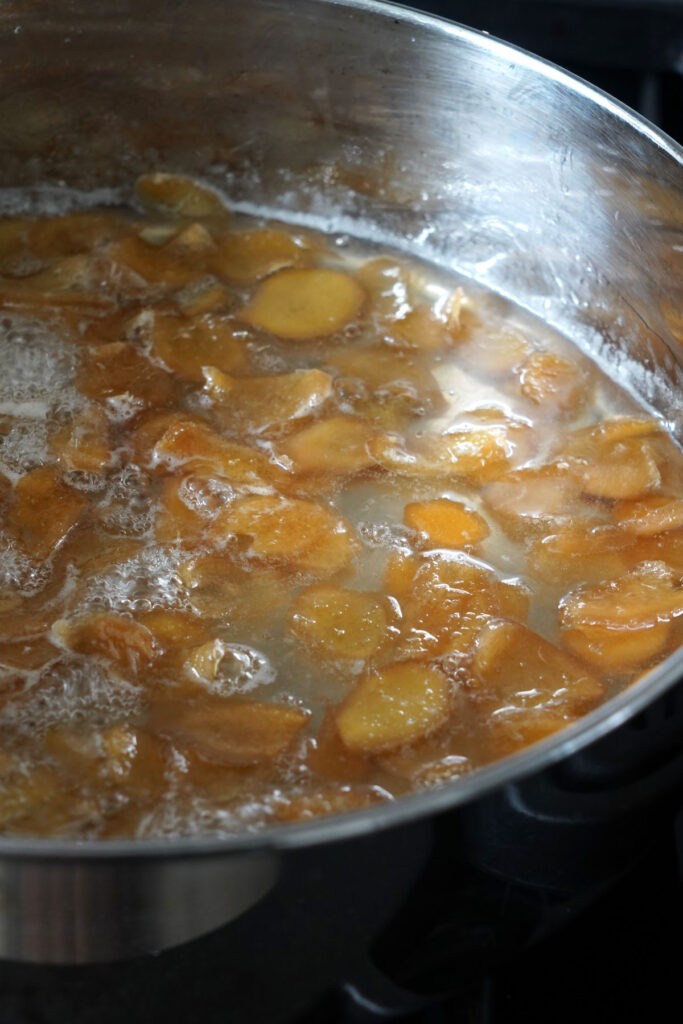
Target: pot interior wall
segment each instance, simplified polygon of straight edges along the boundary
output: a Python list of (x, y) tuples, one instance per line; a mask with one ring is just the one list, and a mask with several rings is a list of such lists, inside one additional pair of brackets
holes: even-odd
[(313, 0), (257, 0), (247, 5), (227, 0), (197, 0), (192, 4), (106, 0), (96, 6), (73, 0), (59, 5), (18, 2), (3, 6), (0, 22), (0, 185), (4, 209), (26, 209), (48, 185), (54, 204), (71, 203), (70, 188), (85, 191), (95, 201), (127, 197), (137, 173), (157, 167), (190, 173), (216, 185), (239, 207), (256, 206), (362, 236), (385, 239), (479, 279), (566, 332), (665, 416), (678, 440), (683, 440), (683, 406), (680, 401), (683, 279), (681, 155), (609, 101), (603, 102), (562, 74), (483, 37), (371, 3), (334, 4)]

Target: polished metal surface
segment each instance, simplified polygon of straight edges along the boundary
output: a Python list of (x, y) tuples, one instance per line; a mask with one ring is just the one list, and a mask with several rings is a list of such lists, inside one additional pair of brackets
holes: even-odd
[[(190, 6), (165, 0), (44, 3), (15, 0), (0, 9), (0, 209), (20, 211), (49, 200), (55, 209), (73, 202), (72, 188), (83, 192), (79, 202), (128, 197), (136, 174), (158, 166), (199, 176), (223, 192), (237, 209), (278, 211), (287, 218), (388, 242), (465, 273), (564, 331), (663, 418), (677, 439), (683, 441), (681, 346), (683, 339), (683, 153), (676, 145), (622, 106), (557, 69), (485, 36), (411, 11), (365, 1), (195, 0)], [(190, 936), (236, 914), (234, 898), (213, 899), (234, 869), (243, 910), (267, 888), (262, 860), (245, 860), (243, 855), (337, 840), (466, 803), (508, 781), (542, 768), (617, 726), (681, 676), (683, 656), (680, 652), (621, 695), (560, 735), (452, 785), (343, 818), (222, 839), (77, 843), (46, 840), (0, 840), (0, 956), (78, 962), (161, 948)], [(224, 881), (190, 890), (173, 882), (173, 872), (208, 872), (207, 854)], [(118, 927), (121, 884), (135, 892), (141, 908)]]

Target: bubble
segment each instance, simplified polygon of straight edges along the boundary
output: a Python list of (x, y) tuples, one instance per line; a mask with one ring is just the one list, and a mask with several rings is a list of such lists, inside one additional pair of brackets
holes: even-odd
[(83, 599), (77, 610), (81, 612), (101, 610), (142, 612), (161, 607), (181, 607), (183, 603), (183, 588), (177, 570), (183, 556), (179, 548), (150, 545), (131, 559), (117, 564), (107, 572), (91, 580), (87, 585)]
[(103, 523), (110, 532), (139, 537), (148, 534), (154, 526), (155, 511), (152, 497), (149, 492), (150, 477), (137, 466), (128, 465), (112, 475), (108, 480), (106, 493), (100, 501), (99, 505)]
[(15, 698), (0, 706), (0, 726), (10, 728), (16, 732), (33, 737), (57, 725), (75, 725), (85, 721), (93, 729), (102, 728), (139, 714), (142, 702), (142, 689), (110, 672), (94, 662), (74, 657), (69, 660), (60, 657), (35, 680), (36, 673), (26, 674), (28, 682), (27, 688)]
[(52, 565), (48, 562), (38, 563), (34, 562), (21, 552), (8, 536), (0, 532), (0, 594), (4, 591), (12, 591), (24, 597), (30, 597), (44, 589), (52, 574)]
[(57, 413), (73, 412), (84, 405), (84, 400), (73, 384), (77, 356), (74, 350), (61, 341), (45, 322), (18, 316), (7, 316), (0, 318), (0, 363), (2, 370), (0, 377), (0, 413), (32, 417), (44, 416), (47, 409)]
[(8, 431), (0, 436), (0, 466), (11, 476), (20, 476), (34, 468), (45, 464), (48, 460), (48, 428), (44, 419), (14, 419)]
[(247, 645), (216, 640), (213, 645), (216, 657), (215, 676), (208, 680), (192, 672), (205, 687), (217, 695), (228, 696), (248, 693), (258, 687), (270, 684), (275, 681), (277, 673), (269, 658), (256, 648)]

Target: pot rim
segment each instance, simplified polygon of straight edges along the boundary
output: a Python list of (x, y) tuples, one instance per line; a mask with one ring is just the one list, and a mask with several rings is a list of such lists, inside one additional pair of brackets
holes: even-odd
[[(683, 678), (683, 645), (660, 664), (604, 704), (562, 730), (524, 750), (443, 785), (357, 811), (289, 825), (273, 825), (258, 831), (219, 835), (176, 837), (161, 839), (54, 839), (0, 836), (0, 860), (103, 862), (122, 858), (138, 860), (219, 856), (229, 854), (263, 854), (352, 839), (460, 807), (492, 793), (499, 786), (515, 783), (571, 755), (621, 726)], [(683, 148), (661, 130), (620, 101), (555, 64), (483, 32), (416, 9), (383, 0), (317, 0), (350, 10), (356, 9), (395, 19), (420, 29), (436, 30), (451, 38), (470, 42), (486, 52), (514, 59), (515, 65), (528, 68), (601, 107), (655, 144), (683, 168)]]

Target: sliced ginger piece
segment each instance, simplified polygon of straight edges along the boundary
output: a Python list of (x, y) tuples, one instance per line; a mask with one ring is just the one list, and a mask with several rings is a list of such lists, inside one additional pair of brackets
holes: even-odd
[(210, 365), (204, 369), (206, 389), (214, 401), (225, 408), (228, 422), (250, 432), (259, 433), (277, 428), (282, 428), (291, 422), (310, 415), (323, 405), (332, 392), (332, 383), (329, 375), (318, 369), (296, 370), (289, 373), (269, 375), (258, 377), (233, 377)]
[(575, 716), (568, 714), (561, 708), (553, 706), (541, 707), (531, 709), (510, 707), (495, 713), (487, 720), (484, 744), (488, 759), (495, 759), (510, 755), (553, 735), (575, 720)]
[(641, 537), (648, 537), (664, 532), (683, 528), (683, 500), (674, 496), (654, 495), (640, 499), (620, 501), (613, 509), (613, 519), (616, 525), (631, 534)]
[(337, 386), (346, 395), (360, 403), (359, 411), (363, 411), (368, 402), (395, 405), (406, 413), (418, 415), (440, 412), (445, 404), (441, 389), (431, 372), (421, 364), (418, 357), (386, 345), (361, 347), (347, 347), (334, 349), (326, 354), (325, 363), (338, 373)]
[(282, 270), (265, 279), (258, 287), (248, 304), (241, 310), (239, 317), (242, 321), (286, 340), (309, 340), (330, 335), (342, 329), (359, 316), (365, 300), (364, 290), (353, 277), (335, 270), (321, 268), (317, 269), (288, 269)]
[(56, 217), (41, 218), (32, 222), (30, 228), (30, 248), (39, 258), (53, 260), (89, 252), (98, 246), (131, 233), (131, 226), (124, 219), (109, 211), (94, 210), (92, 211), (76, 211)]
[(523, 363), (531, 355), (531, 348), (526, 339), (514, 331), (496, 330), (484, 330), (479, 328), (459, 342), (456, 351), (458, 360), (476, 375), (488, 377), (502, 377), (511, 373)]
[(520, 624), (501, 620), (491, 620), (479, 635), (472, 665), (475, 678), (494, 694), (496, 701), (504, 701), (506, 705), (530, 708), (548, 705), (565, 709), (571, 714), (587, 711), (604, 696), (604, 687), (597, 677), (580, 662), (536, 633)]
[(154, 410), (140, 418), (129, 439), (129, 443), (131, 450), (131, 461), (153, 475), (160, 475), (166, 472), (167, 466), (161, 461), (156, 465), (155, 456), (155, 446), (167, 432), (173, 432), (176, 428), (190, 424), (201, 429), (206, 429), (206, 424), (191, 414), (183, 412), (161, 412)]
[(63, 541), (84, 513), (87, 502), (83, 496), (64, 484), (53, 467), (44, 466), (32, 470), (17, 481), (12, 501), (7, 513), (6, 524), (29, 557), (40, 560), (48, 558)]
[(368, 294), (372, 312), (384, 319), (394, 319), (408, 311), (410, 280), (410, 272), (404, 266), (392, 259), (385, 257), (379, 257), (363, 263), (356, 272), (356, 277)]
[(182, 704), (169, 702), (152, 708), (150, 715), (150, 725), (156, 732), (170, 737), (179, 745), (190, 750), (201, 759), (221, 764), (244, 766), (273, 759), (286, 752), (308, 721), (309, 715), (303, 709), (254, 701), (206, 696), (199, 702)]
[(164, 289), (176, 289), (186, 286), (204, 273), (205, 260), (188, 250), (178, 247), (151, 244), (138, 235), (131, 235), (113, 244), (109, 250), (110, 257), (118, 264), (122, 264), (149, 285)]
[(272, 616), (276, 607), (286, 599), (286, 582), (277, 570), (260, 566), (258, 573), (252, 572), (228, 554), (222, 552), (199, 555), (182, 564), (179, 569), (179, 576), (187, 594), (188, 602), (199, 616), (248, 620), (254, 620)]
[(306, 589), (295, 598), (290, 609), (290, 631), (307, 646), (331, 658), (368, 659), (387, 643), (392, 617), (388, 602), (382, 595), (347, 589), (330, 584), (317, 584)]
[(80, 391), (90, 397), (102, 400), (128, 395), (147, 407), (167, 406), (175, 395), (174, 380), (161, 369), (152, 365), (136, 348), (125, 342), (111, 342), (87, 351), (84, 355), (76, 376), (76, 384)]
[(563, 445), (563, 453), (567, 456), (570, 467), (585, 492), (594, 497), (609, 499), (635, 499), (646, 495), (660, 484), (661, 476), (652, 439), (662, 432), (659, 424), (654, 420), (618, 417), (591, 428), (583, 429), (570, 434)]
[(109, 424), (105, 411), (99, 407), (91, 405), (75, 415), (69, 424), (53, 435), (50, 441), (50, 447), (55, 458), (65, 471), (93, 473), (100, 473), (112, 465), (113, 457), (109, 434)]
[(268, 459), (266, 455), (250, 447), (226, 440), (207, 426), (200, 423), (174, 420), (167, 428), (153, 447), (150, 461), (153, 466), (162, 466), (171, 472), (181, 471), (198, 476), (218, 476), (237, 486), (244, 485), (268, 490), (274, 485), (286, 480), (287, 474)]
[(447, 498), (439, 498), (427, 501), (409, 503), (405, 506), (403, 520), (405, 525), (425, 536), (428, 543), (438, 547), (459, 548), (478, 544), (489, 535), (490, 530), (486, 520), (473, 509), (469, 508), (463, 503)]
[(209, 526), (234, 498), (234, 491), (224, 480), (210, 477), (187, 476), (182, 478), (172, 477), (164, 482), (160, 498), (160, 506), (155, 525), (155, 533), (157, 540), (163, 543), (171, 543), (192, 544), (200, 542)]
[(0, 305), (32, 306), (40, 314), (40, 307), (52, 307), (63, 308), (66, 316), (70, 308), (87, 307), (92, 310), (107, 311), (115, 305), (116, 300), (109, 266), (85, 254), (65, 256), (44, 269), (27, 276), (0, 280)]
[(251, 537), (250, 552), (255, 556), (280, 563), (290, 568), (317, 573), (332, 574), (346, 567), (357, 553), (359, 545), (352, 528), (346, 520), (330, 509), (311, 501), (274, 496), (258, 496), (239, 499), (216, 521), (215, 536), (232, 535)]
[(608, 672), (618, 672), (632, 670), (652, 660), (665, 650), (671, 630), (669, 625), (683, 614), (683, 590), (680, 571), (672, 569), (663, 562), (644, 562), (620, 576), (593, 587), (579, 587), (565, 596), (560, 604), (560, 624), (563, 642), (567, 647), (586, 661)]
[(507, 530), (515, 534), (524, 534), (548, 529), (586, 515), (590, 512), (581, 500), (581, 485), (566, 466), (554, 464), (524, 468), (503, 474), (484, 488), (482, 494), (485, 503), (503, 522)]
[(374, 464), (374, 460), (369, 451), (369, 444), (374, 434), (371, 426), (364, 419), (348, 416), (334, 416), (314, 423), (293, 435), (279, 447), (279, 451), (291, 461), (295, 473), (319, 473), (343, 476), (361, 472)]
[(228, 307), (231, 302), (231, 296), (226, 287), (210, 278), (206, 278), (193, 282), (175, 296), (175, 303), (184, 317), (191, 320)]
[(156, 608), (140, 616), (139, 620), (142, 625), (151, 632), (163, 649), (173, 646), (196, 646), (209, 641), (209, 635), (199, 619), (194, 615), (184, 612), (160, 608)]
[(223, 235), (218, 241), (217, 251), (211, 262), (211, 268), (215, 274), (238, 284), (249, 284), (269, 275), (276, 271), (305, 262), (308, 254), (306, 249), (285, 232), (277, 229), (266, 228)]
[(398, 436), (380, 435), (372, 439), (368, 446), (370, 454), (384, 469), (402, 476), (449, 479), (455, 478), (476, 484), (482, 484), (499, 476), (510, 468), (508, 441), (508, 432), (502, 426), (493, 426), (488, 428), (454, 432), (441, 435), (429, 435), (417, 440), (410, 450)]
[(575, 362), (571, 362), (551, 352), (533, 352), (523, 363), (519, 369), (520, 390), (523, 396), (535, 405), (551, 413), (562, 411), (577, 410), (586, 400), (588, 396), (586, 376)]
[(391, 337), (397, 344), (411, 348), (432, 352), (437, 352), (453, 344), (453, 340), (446, 321), (436, 315), (432, 309), (428, 307), (421, 306), (408, 312), (393, 322), (390, 327)]
[(643, 558), (634, 537), (608, 524), (589, 525), (569, 526), (536, 539), (529, 548), (527, 565), (532, 575), (549, 583), (596, 582), (624, 572)]
[(63, 647), (81, 654), (104, 658), (122, 671), (136, 676), (150, 667), (163, 650), (151, 631), (145, 626), (128, 617), (106, 612), (89, 614), (70, 620), (59, 620), (54, 623), (52, 631), (55, 638)]
[(368, 671), (361, 677), (337, 711), (337, 727), (342, 740), (350, 751), (369, 754), (392, 749), (425, 737), (443, 724), (449, 716), (451, 704), (451, 687), (448, 678), (437, 668), (418, 662), (405, 661)]
[(185, 379), (200, 382), (204, 380), (204, 367), (213, 367), (225, 373), (248, 373), (250, 361), (243, 343), (244, 332), (229, 321), (218, 316), (206, 315), (189, 322), (169, 314), (155, 313), (151, 333), (154, 354), (171, 370)]
[(188, 218), (228, 217), (228, 212), (219, 195), (211, 189), (183, 176), (162, 172), (151, 172), (138, 178), (135, 185), (135, 191), (138, 198), (146, 206)]

